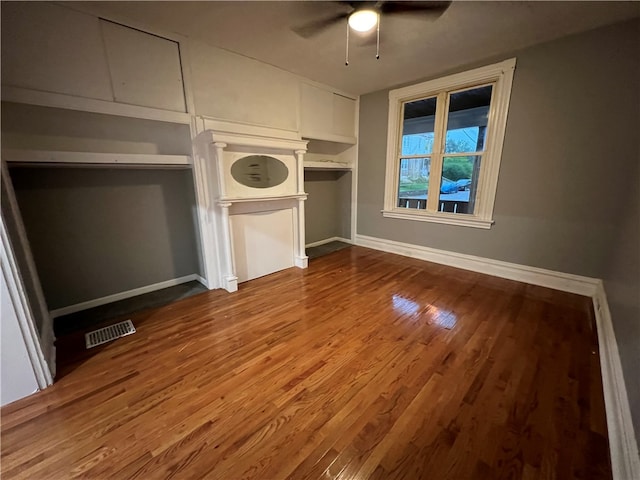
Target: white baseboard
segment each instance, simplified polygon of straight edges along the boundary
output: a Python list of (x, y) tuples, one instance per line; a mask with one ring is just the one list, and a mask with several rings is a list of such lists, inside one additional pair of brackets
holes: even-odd
[(230, 293), (236, 292), (238, 289), (238, 280), (237, 276), (225, 276), (223, 279), (223, 284), (222, 288), (229, 292)]
[(399, 242), (362, 235), (356, 235), (356, 245), (362, 246), (445, 265), (527, 283), (591, 297), (595, 294), (600, 281), (599, 279), (565, 273), (480, 257)]
[(614, 480), (640, 479), (640, 456), (634, 430), (625, 382), (610, 311), (602, 281), (600, 281), (596, 293), (593, 297), (593, 303), (596, 320), (607, 423), (613, 474)]
[(53, 310), (49, 312), (51, 317), (54, 318), (110, 303), (155, 291), (196, 280), (200, 281), (198, 274), (189, 275), (169, 280), (146, 286), (126, 291), (87, 301)]
[(596, 319), (602, 377), (613, 475), (614, 480), (640, 479), (640, 460), (622, 368), (611, 317), (602, 280), (490, 259), (361, 235), (356, 235), (356, 245), (495, 276), (591, 297), (593, 301)]
[(212, 289), (205, 278), (201, 276), (196, 274), (195, 276), (195, 280), (197, 281), (205, 287), (210, 290)]
[(310, 243), (305, 245), (305, 248), (309, 248), (318, 246), (323, 245), (329, 243), (333, 241), (338, 241), (351, 244), (353, 243), (350, 239), (344, 238), (335, 236), (337, 237), (332, 237), (328, 238), (318, 241)]
[(304, 269), (308, 268), (308, 257), (306, 256), (295, 256), (294, 259), (294, 265), (299, 268)]

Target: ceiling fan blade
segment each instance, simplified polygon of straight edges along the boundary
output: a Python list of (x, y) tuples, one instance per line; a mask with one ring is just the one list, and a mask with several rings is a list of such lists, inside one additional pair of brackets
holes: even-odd
[(327, 18), (316, 20), (297, 27), (292, 27), (292, 30), (301, 37), (306, 39), (316, 35), (332, 25), (338, 23), (342, 20), (348, 18), (349, 13), (339, 13)]
[(380, 11), (383, 15), (398, 14), (424, 13), (430, 16), (438, 17), (447, 10), (452, 2), (450, 1), (384, 1), (386, 2), (381, 2)]

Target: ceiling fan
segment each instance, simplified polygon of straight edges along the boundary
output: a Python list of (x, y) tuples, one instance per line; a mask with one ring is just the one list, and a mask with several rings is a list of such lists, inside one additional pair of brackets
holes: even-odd
[(350, 27), (357, 31), (364, 32), (371, 30), (377, 23), (378, 17), (385, 17), (391, 15), (421, 14), (430, 18), (438, 18), (450, 6), (451, 1), (337, 1), (331, 2), (342, 10), (329, 17), (309, 22), (292, 30), (303, 38), (311, 38), (335, 24), (347, 19)]
[(420, 15), (427, 18), (438, 18), (450, 5), (452, 1), (336, 1), (332, 3), (342, 10), (329, 17), (312, 21), (298, 27), (292, 28), (293, 31), (303, 38), (310, 38), (319, 34), (323, 31), (347, 19), (347, 39), (345, 65), (349, 65), (348, 58), (349, 32), (352, 29), (361, 33), (366, 33), (377, 27), (377, 45), (376, 58), (379, 60), (380, 18), (392, 15), (405, 15), (409, 14)]

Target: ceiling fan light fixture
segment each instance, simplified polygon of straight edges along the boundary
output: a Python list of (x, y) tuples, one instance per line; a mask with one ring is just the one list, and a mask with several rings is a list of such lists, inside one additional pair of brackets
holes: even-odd
[(348, 23), (351, 28), (359, 32), (366, 32), (370, 30), (376, 26), (378, 22), (378, 13), (372, 10), (360, 10), (353, 13), (349, 16)]

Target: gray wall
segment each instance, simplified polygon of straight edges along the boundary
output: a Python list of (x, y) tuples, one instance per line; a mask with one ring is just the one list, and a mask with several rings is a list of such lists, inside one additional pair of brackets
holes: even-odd
[(54, 309), (199, 272), (195, 232), (192, 209), (195, 201), (190, 170), (22, 167), (10, 169), (12, 180), (49, 309)]
[[(636, 432), (640, 433), (640, 395), (637, 375), (639, 342), (638, 291), (638, 268), (627, 266), (627, 257), (635, 258), (640, 244), (637, 225), (637, 198), (629, 193), (638, 183), (637, 167), (639, 160), (638, 134), (640, 127), (639, 22), (635, 20), (573, 36), (461, 68), (457, 71), (514, 56), (517, 60), (494, 213), (495, 224), (491, 231), (382, 217), (387, 129), (388, 91), (380, 91), (360, 97), (360, 117), (357, 233), (361, 234), (571, 273), (608, 279), (606, 284), (612, 299), (614, 323), (620, 342), (621, 355), (635, 417)], [(630, 305), (618, 300), (617, 289), (623, 289)]]
[(305, 219), (306, 227), (305, 238), (307, 244), (333, 237), (350, 238), (351, 190), (351, 172), (312, 170), (305, 170), (305, 191), (308, 195), (305, 207)]
[(191, 154), (190, 126), (128, 117), (119, 117), (94, 113), (37, 106), (7, 102), (2, 102), (2, 143), (4, 148), (119, 153), (164, 154)]

